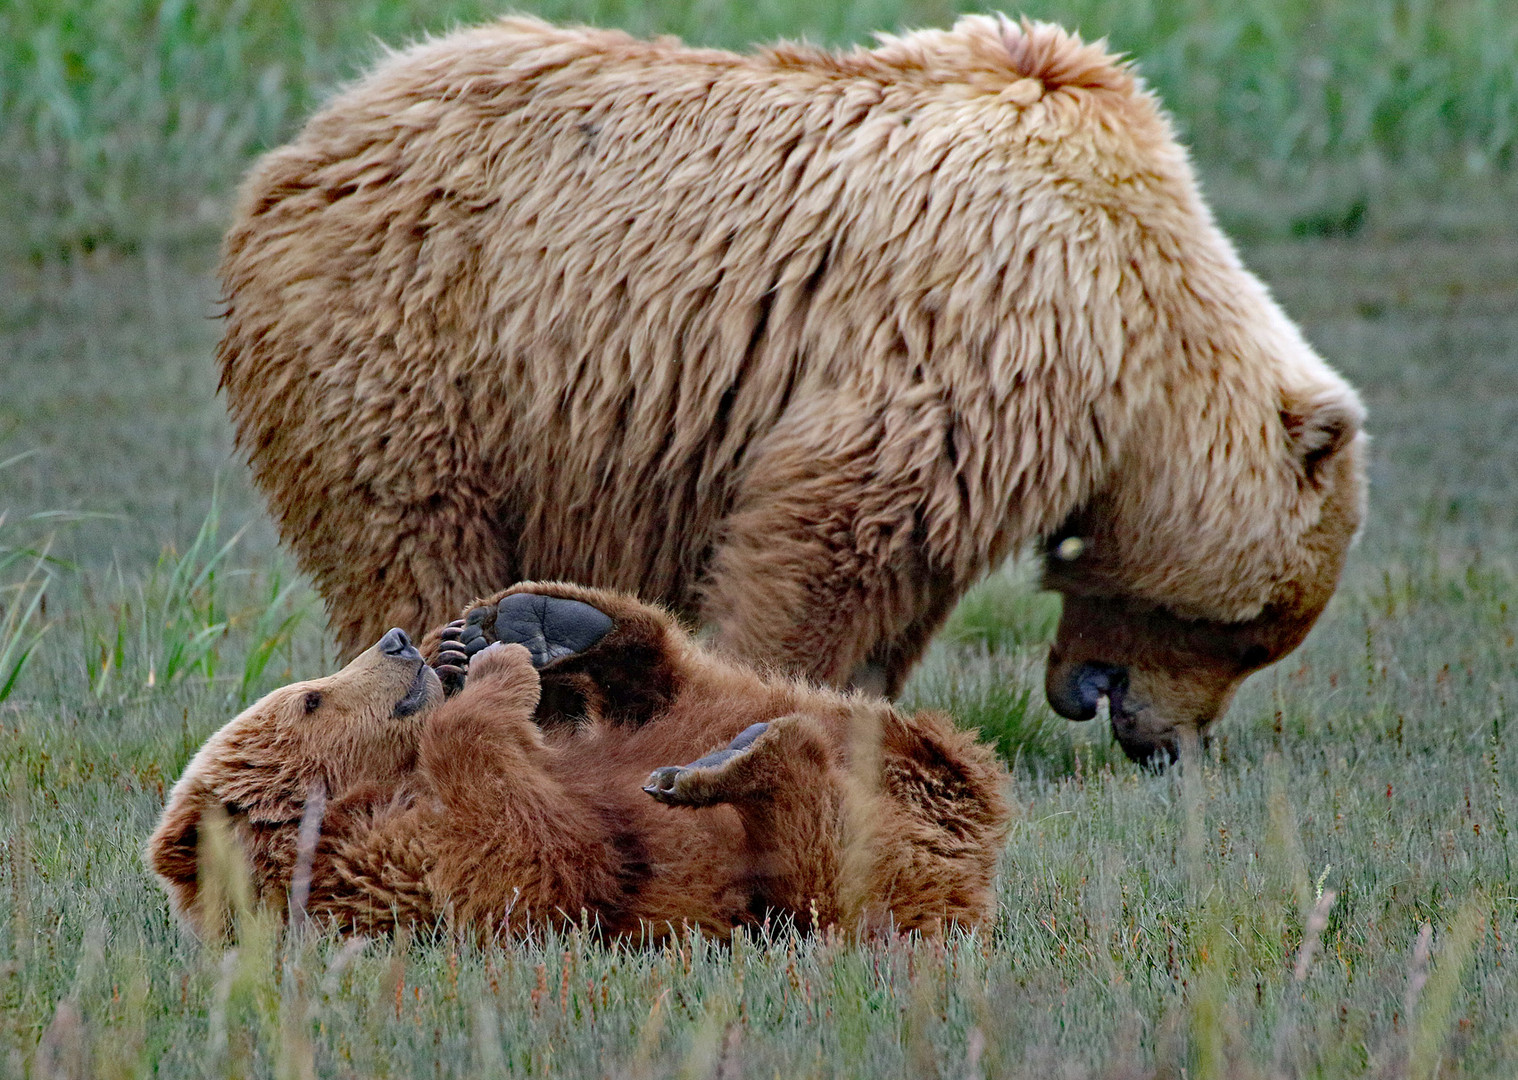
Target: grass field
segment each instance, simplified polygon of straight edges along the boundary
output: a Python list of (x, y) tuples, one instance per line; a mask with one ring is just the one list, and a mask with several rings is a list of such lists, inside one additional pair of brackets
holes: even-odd
[[(135, 249), (204, 238), (220, 230), (222, 198), (254, 150), (280, 142), (320, 99), (377, 54), (379, 42), (397, 44), (511, 7), (496, 0), (16, 0), (0, 7), (0, 185), (14, 194), (0, 209), (0, 252), (49, 259), (104, 247)], [(1454, 175), (1484, 187), (1518, 161), (1518, 19), (1509, 0), (1030, 0), (1013, 11), (1062, 22), (1134, 56), (1220, 182), (1213, 193), (1226, 217), (1254, 231), (1335, 232), (1355, 229), (1388, 192), (1442, 190)], [(788, 0), (532, 0), (515, 6), (553, 18), (623, 26), (640, 33), (671, 32), (697, 42), (739, 47), (788, 35), (837, 45), (866, 40), (873, 31), (947, 23), (956, 12), (984, 6), (959, 0), (857, 0), (811, 4)], [(1259, 213), (1260, 192), (1276, 196), (1268, 213)]]
[[(1494, 1077), (1518, 1072), (1518, 472), (1518, 244), (1513, 149), (1518, 136), (1518, 15), (1498, 1), (1332, 3), (1313, 21), (1306, 1), (1028, 4), (1132, 50), (1175, 107), (1254, 265), (1315, 342), (1364, 392), (1372, 415), (1372, 514), (1341, 593), (1304, 649), (1249, 683), (1206, 758), (1161, 776), (1135, 770), (1094, 726), (1059, 721), (1042, 702), (1040, 659), (1057, 607), (1015, 566), (969, 596), (907, 695), (983, 727), (1014, 763), (1016, 818), (1002, 867), (997, 925), (941, 944), (750, 934), (728, 948), (695, 939), (655, 951), (606, 948), (581, 932), (482, 951), (435, 939), (369, 945), (290, 941), (252, 924), (235, 953), (198, 948), (175, 927), (139, 856), (166, 789), (199, 742), (247, 699), (332, 663), (315, 598), (284, 556), (231, 447), (210, 357), (217, 330), (210, 268), (228, 186), (256, 148), (283, 137), (322, 91), (384, 40), (485, 11), (484, 5), (304, 4), (281, 0), (199, 5), (100, 2), (0, 8), (0, 511), (0, 1075), (45, 1077), (250, 1076)], [(653, 8), (609, 1), (555, 11), (732, 44), (787, 32), (850, 41), (877, 27), (946, 19), (950, 6), (687, 2)], [(1302, 81), (1306, 56), (1321, 57), (1339, 88)], [(1421, 158), (1410, 187), (1387, 179)]]

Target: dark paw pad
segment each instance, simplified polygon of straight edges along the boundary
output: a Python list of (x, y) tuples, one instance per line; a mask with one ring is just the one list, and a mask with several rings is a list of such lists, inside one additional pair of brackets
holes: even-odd
[(721, 770), (746, 754), (757, 740), (768, 728), (768, 723), (757, 723), (745, 729), (726, 747), (708, 754), (685, 766), (672, 766), (660, 768), (651, 773), (643, 790), (656, 800), (667, 805), (704, 806), (720, 801), (714, 781)]
[[(585, 651), (601, 640), (613, 628), (613, 620), (595, 607), (580, 601), (528, 593), (517, 593), (504, 598), (493, 608), (478, 608), (468, 613), (465, 631), (473, 630), (481, 636), (500, 642), (521, 644), (528, 649), (535, 667), (541, 668), (558, 659)], [(466, 650), (472, 643), (472, 636), (464, 639)]]
[(598, 643), (613, 627), (612, 619), (591, 605), (575, 600), (523, 592), (505, 597), (497, 603), (478, 606), (468, 611), (465, 618), (449, 624), (440, 634), (438, 662), (434, 665), (448, 690), (453, 677), (461, 688), (470, 658), (494, 643), (521, 644), (529, 650), (534, 667), (541, 668), (557, 659), (583, 652)]

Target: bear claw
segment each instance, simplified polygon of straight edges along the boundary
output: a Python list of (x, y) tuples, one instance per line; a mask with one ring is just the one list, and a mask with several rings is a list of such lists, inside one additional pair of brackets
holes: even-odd
[(438, 676), (443, 688), (445, 697), (450, 697), (462, 690), (466, 680), (466, 673), (471, 654), (461, 640), (465, 622), (461, 619), (448, 624), (441, 632), (436, 656), (431, 665)]
[(668, 766), (653, 770), (642, 790), (664, 805), (697, 807), (711, 805), (721, 800), (713, 783), (719, 770), (750, 752), (754, 743), (769, 727), (768, 723), (761, 722), (752, 725), (739, 734), (728, 746), (708, 754), (684, 766)]

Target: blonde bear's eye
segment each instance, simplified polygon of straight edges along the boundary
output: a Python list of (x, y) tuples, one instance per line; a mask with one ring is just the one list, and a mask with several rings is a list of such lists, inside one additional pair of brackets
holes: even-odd
[(308, 715), (312, 713), (318, 709), (322, 702), (322, 694), (317, 691), (311, 691), (306, 694), (304, 700), (304, 712)]
[(1086, 542), (1079, 536), (1068, 536), (1061, 540), (1054, 548), (1054, 554), (1057, 559), (1066, 562), (1073, 562), (1083, 554), (1086, 548)]

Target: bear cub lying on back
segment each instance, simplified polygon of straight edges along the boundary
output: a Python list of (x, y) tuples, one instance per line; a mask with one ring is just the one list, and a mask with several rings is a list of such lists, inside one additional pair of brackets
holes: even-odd
[[(450, 921), (485, 937), (588, 917), (606, 933), (657, 937), (687, 925), (720, 935), (773, 914), (798, 922), (929, 931), (984, 921), (993, 910), (992, 875), (1008, 819), (1003, 772), (988, 749), (935, 713), (904, 715), (885, 703), (762, 675), (702, 650), (666, 613), (622, 595), (562, 585), (523, 584), (482, 603), (423, 643), (433, 665), (396, 629), (335, 675), (278, 689), (223, 727), (200, 749), (174, 788), (147, 853), (177, 912), (202, 934), (218, 929), (224, 913), (207, 910), (198, 883), (200, 835), (207, 814), (222, 812), (247, 859), (257, 900), (283, 909), (300, 862), (310, 868), (305, 910), (320, 922), (357, 934)], [(307, 820), (307, 853), (300, 856), (303, 815)]]

